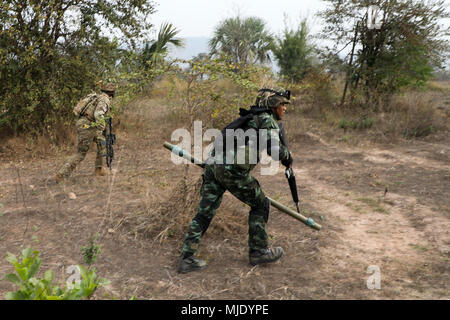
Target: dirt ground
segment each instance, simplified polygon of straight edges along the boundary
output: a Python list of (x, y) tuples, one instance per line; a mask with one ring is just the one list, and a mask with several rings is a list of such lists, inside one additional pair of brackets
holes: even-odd
[[(26, 153), (15, 154), (7, 146), (0, 147), (0, 262), (0, 299), (15, 287), (2, 277), (14, 269), (5, 259), (7, 251), (18, 255), (22, 248), (29, 246), (40, 251), (42, 260), (41, 274), (51, 268), (61, 284), (68, 278), (67, 266), (84, 263), (80, 248), (89, 244), (89, 239), (98, 234), (101, 251), (95, 266), (101, 276), (112, 282), (95, 293), (94, 299), (128, 299), (133, 296), (139, 299), (450, 299), (450, 294), (450, 139), (446, 138), (398, 142), (388, 145), (370, 143), (356, 146), (327, 139), (318, 132), (306, 129), (296, 132), (296, 118), (290, 119), (287, 125), (303, 213), (322, 225), (322, 231), (316, 231), (273, 208), (267, 228), (272, 244), (283, 246), (285, 254), (277, 263), (253, 267), (248, 263), (247, 232), (246, 225), (248, 208), (228, 194), (201, 243), (199, 255), (210, 264), (205, 270), (184, 275), (177, 274), (176, 269), (183, 238), (178, 233), (165, 237), (147, 237), (138, 232), (136, 216), (161, 211), (161, 204), (168, 201), (184, 173), (184, 166), (171, 163), (169, 153), (161, 144), (171, 136), (164, 129), (164, 119), (155, 118), (155, 124), (143, 135), (118, 132), (114, 170), (105, 177), (94, 177), (93, 172), (95, 146), (69, 180), (57, 185), (51, 179), (67, 155), (62, 152), (51, 152), (47, 155), (31, 157)], [(261, 176), (258, 166), (254, 172), (266, 194), (294, 208), (282, 169), (275, 176)], [(230, 230), (221, 227), (219, 217), (232, 210), (243, 227)], [(189, 169), (189, 177), (197, 180), (202, 170), (192, 165)], [(375, 275), (380, 275), (379, 287), (370, 286)]]

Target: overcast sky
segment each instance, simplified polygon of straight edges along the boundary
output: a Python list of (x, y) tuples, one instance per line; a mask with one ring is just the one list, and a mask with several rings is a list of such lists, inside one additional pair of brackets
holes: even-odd
[[(243, 0), (239, 1), (233, 0), (156, 0), (157, 6), (157, 12), (152, 15), (152, 20), (157, 30), (163, 21), (171, 22), (176, 28), (180, 30), (179, 37), (212, 37), (213, 31), (219, 22), (224, 19), (235, 16), (238, 12), (243, 16), (256, 16), (264, 19), (267, 24), (269, 30), (277, 34), (281, 32), (284, 28), (284, 15), (287, 15), (292, 23), (297, 24), (301, 17), (307, 17), (313, 18), (314, 14), (326, 7), (326, 3), (320, 0)], [(312, 34), (320, 30), (320, 22), (316, 18), (311, 26), (313, 27)]]

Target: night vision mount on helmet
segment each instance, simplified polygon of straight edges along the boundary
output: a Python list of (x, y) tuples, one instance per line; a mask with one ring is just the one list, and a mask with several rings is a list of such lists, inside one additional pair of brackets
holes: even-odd
[(287, 98), (285, 99), (290, 100), (291, 92), (290, 90), (277, 91), (272, 89), (267, 88), (263, 88), (257, 91), (260, 92), (269, 92), (282, 97)]
[(281, 104), (289, 104), (290, 96), (290, 90), (283, 90), (277, 91), (272, 89), (266, 88), (258, 90), (258, 95), (255, 102), (255, 106), (262, 108), (275, 108)]

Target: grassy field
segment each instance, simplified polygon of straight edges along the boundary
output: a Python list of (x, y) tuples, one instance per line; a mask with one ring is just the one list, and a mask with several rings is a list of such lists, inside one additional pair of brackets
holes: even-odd
[[(267, 228), (271, 244), (284, 247), (285, 256), (272, 265), (252, 267), (248, 262), (247, 227), (248, 208), (228, 193), (201, 243), (199, 256), (209, 262), (208, 269), (180, 276), (176, 271), (184, 233), (191, 218), (195, 215), (202, 172), (197, 166), (174, 165), (167, 150), (162, 147), (163, 141), (169, 141), (174, 129), (187, 127), (189, 120), (182, 111), (181, 102), (164, 94), (165, 90), (157, 87), (151, 95), (134, 100), (115, 122), (118, 137), (113, 168), (106, 177), (94, 177), (95, 145), (70, 179), (61, 184), (54, 183), (53, 178), (58, 168), (75, 149), (76, 134), (68, 134), (66, 146), (56, 146), (47, 138), (32, 140), (15, 137), (0, 142), (0, 255), (0, 278), (13, 271), (6, 259), (6, 252), (18, 254), (22, 248), (30, 246), (40, 251), (43, 259), (42, 271), (52, 269), (59, 284), (65, 281), (68, 266), (83, 263), (81, 250), (95, 235), (101, 251), (95, 266), (102, 277), (112, 282), (94, 294), (95, 299), (197, 299), (449, 299), (450, 157), (448, 83), (431, 83), (437, 90), (396, 96), (387, 110), (361, 117), (361, 110), (340, 109), (300, 95), (286, 116), (285, 124), (294, 161), (302, 212), (318, 221), (324, 227), (318, 233), (272, 207)], [(261, 176), (259, 165), (253, 172), (266, 194), (293, 208), (288, 188), (282, 169), (275, 176)], [(381, 274), (381, 288), (369, 289), (370, 266), (377, 266)], [(9, 282), (0, 279), (0, 297), (15, 287)], [(423, 134), (409, 134), (418, 125), (433, 128)], [(371, 125), (358, 125), (363, 119), (373, 119)]]

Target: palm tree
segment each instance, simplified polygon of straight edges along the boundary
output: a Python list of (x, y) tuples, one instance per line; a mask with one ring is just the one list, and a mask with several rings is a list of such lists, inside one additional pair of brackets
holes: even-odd
[(225, 19), (215, 29), (213, 38), (209, 41), (210, 51), (211, 55), (217, 55), (224, 54), (229, 56), (233, 62), (241, 64), (254, 64), (258, 62), (262, 63), (270, 61), (269, 52), (273, 42), (273, 36), (267, 31), (265, 22), (260, 18), (256, 17), (242, 18), (239, 15), (238, 17)]
[(180, 32), (170, 23), (166, 22), (161, 25), (157, 38), (153, 43), (149, 42), (146, 42), (145, 47), (142, 54), (142, 62), (145, 68), (154, 67), (159, 63), (163, 62), (168, 52), (168, 44), (172, 44), (176, 47), (183, 47), (184, 45), (183, 40), (175, 37)]

